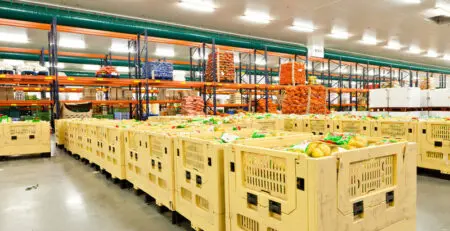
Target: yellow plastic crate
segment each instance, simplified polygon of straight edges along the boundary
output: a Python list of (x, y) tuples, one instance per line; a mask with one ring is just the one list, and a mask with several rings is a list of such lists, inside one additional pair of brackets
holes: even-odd
[[(175, 199), (176, 211), (189, 220), (194, 230), (200, 230), (221, 231), (225, 230), (225, 202), (224, 195), (225, 191), (224, 178), (224, 148), (230, 144), (223, 144), (218, 141), (224, 132), (213, 132), (191, 133), (184, 136), (180, 136), (175, 139), (175, 176), (176, 182)], [(253, 129), (244, 129), (240, 131), (231, 131), (225, 132), (241, 137), (235, 143), (244, 143), (252, 137)], [(270, 136), (278, 136), (297, 135), (295, 133), (272, 131)], [(271, 138), (260, 138), (257, 140), (262, 140), (273, 139)]]
[(416, 121), (403, 120), (393, 119), (391, 120), (388, 119), (384, 120), (377, 120), (371, 121), (371, 127), (370, 136), (375, 137), (398, 138), (404, 139), (413, 142), (417, 142), (418, 132), (417, 134), (418, 128), (418, 122)]
[(286, 131), (298, 132), (302, 132), (303, 130), (303, 119), (300, 117), (295, 117), (289, 116), (291, 117), (285, 117), (284, 120), (284, 126), (283, 130)]
[(280, 148), (300, 143), (298, 138), (279, 138), (272, 141), (248, 141), (243, 145), (233, 145), (225, 150), (225, 159), (226, 209), (226, 223), (227, 231), (258, 231), (265, 230), (287, 231), (295, 229), (301, 231), (335, 231), (416, 230), (416, 165), (417, 149), (416, 144), (406, 142), (339, 152), (327, 157), (314, 159), (301, 154), (284, 151)]
[(48, 122), (14, 122), (12, 123), (6, 123), (0, 124), (0, 131), (2, 135), (0, 150), (0, 156), (8, 156), (25, 155), (32, 154), (49, 153), (51, 152), (50, 135), (50, 127)]
[(344, 133), (352, 133), (370, 136), (371, 128), (371, 121), (367, 120), (345, 119), (336, 119), (338, 120), (333, 120), (333, 132)]
[(111, 177), (121, 180), (126, 180), (125, 161), (125, 150), (124, 135), (127, 129), (109, 125), (105, 125), (106, 139), (104, 143), (106, 145), (103, 149), (105, 153), (105, 158), (103, 161), (103, 167), (107, 172), (111, 174)]
[(56, 145), (60, 146), (64, 145), (65, 139), (64, 131), (65, 132), (66, 121), (62, 119), (58, 119), (60, 120), (55, 120), (55, 141)]
[(445, 174), (450, 174), (450, 121), (421, 121), (419, 124), (419, 135), (420, 156), (418, 159), (418, 166), (424, 168), (438, 170)]
[(332, 131), (333, 129), (333, 125), (332, 120), (331, 120), (327, 118), (304, 118), (303, 121), (303, 127), (302, 132), (310, 132), (314, 134), (315, 135), (324, 135)]

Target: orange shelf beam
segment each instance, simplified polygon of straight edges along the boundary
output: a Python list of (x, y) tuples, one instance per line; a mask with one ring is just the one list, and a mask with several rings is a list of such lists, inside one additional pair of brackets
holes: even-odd
[(0, 100), (0, 106), (40, 106), (48, 106), (52, 104), (52, 101), (48, 100)]

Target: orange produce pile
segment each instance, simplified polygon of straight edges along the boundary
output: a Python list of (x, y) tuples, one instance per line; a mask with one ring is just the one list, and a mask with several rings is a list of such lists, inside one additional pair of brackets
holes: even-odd
[(295, 85), (304, 85), (306, 81), (305, 65), (303, 63), (295, 62), (291, 62), (287, 63), (281, 64), (280, 73), (280, 84), (283, 85), (289, 85), (293, 84), (293, 80), (294, 78)]
[(327, 96), (325, 87), (320, 85), (314, 86), (306, 86), (303, 85), (299, 86), (290, 87), (286, 89), (286, 95), (283, 101), (282, 106), (282, 113), (285, 114), (330, 114), (327, 108), (327, 104), (326, 100)]
[[(266, 100), (262, 98), (258, 100), (257, 111), (259, 113), (265, 113), (266, 111)], [(269, 97), (268, 102), (268, 112), (271, 113), (276, 113), (277, 111), (277, 106)]]
[(103, 66), (105, 67), (101, 67), (101, 69), (97, 71), (96, 72), (96, 77), (119, 77), (119, 73), (117, 71), (115, 67), (111, 66)]
[[(216, 52), (215, 55), (216, 69), (217, 73), (216, 78), (217, 76), (217, 82), (229, 82), (233, 83), (235, 78), (235, 77), (234, 54), (230, 52)], [(208, 57), (208, 61), (207, 63), (205, 77), (207, 82), (213, 82), (214, 79), (213, 74), (213, 54), (211, 53)]]
[(204, 115), (203, 109), (204, 107), (204, 102), (202, 98), (203, 97), (197, 96), (186, 96), (188, 97), (184, 97), (181, 104), (181, 113), (184, 115)]

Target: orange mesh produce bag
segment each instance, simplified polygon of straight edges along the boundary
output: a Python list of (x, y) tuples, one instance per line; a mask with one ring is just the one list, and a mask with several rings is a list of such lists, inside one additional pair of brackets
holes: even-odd
[(184, 115), (204, 115), (203, 109), (204, 107), (204, 102), (201, 96), (187, 96), (182, 99), (181, 108), (181, 113)]
[(280, 85), (303, 85), (306, 83), (306, 79), (305, 66), (303, 63), (295, 62), (291, 62), (287, 63), (281, 64), (280, 73)]
[[(235, 78), (234, 53), (230, 52), (216, 52), (215, 54), (216, 70), (217, 82), (228, 82), (233, 83)], [(205, 78), (207, 82), (213, 82), (214, 79), (213, 74), (213, 55), (212, 53), (208, 55), (208, 60), (206, 68)]]
[(282, 103), (282, 113), (285, 114), (329, 114), (327, 107), (326, 99), (327, 95), (327, 89), (323, 86), (319, 85), (317, 86), (309, 86), (301, 85), (287, 88), (285, 97)]
[[(257, 112), (260, 113), (266, 113), (266, 100), (262, 98), (258, 100), (257, 108)], [(276, 113), (277, 111), (277, 106), (269, 97), (268, 102), (268, 112), (271, 113)]]

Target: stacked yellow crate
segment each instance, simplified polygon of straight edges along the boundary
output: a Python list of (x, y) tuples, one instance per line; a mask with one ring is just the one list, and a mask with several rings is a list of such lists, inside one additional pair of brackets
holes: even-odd
[(226, 214), (227, 231), (261, 230), (282, 231), (295, 229), (308, 231), (349, 230), (387, 231), (404, 230), (415, 230), (416, 178), (416, 144), (406, 142), (337, 152), (328, 157), (314, 158), (301, 154), (283, 150), (299, 143), (300, 139), (288, 137), (261, 141), (248, 141), (244, 144), (237, 144), (227, 148), (225, 154)]
[(12, 122), (10, 123), (1, 123), (0, 126), (1, 135), (0, 156), (12, 156), (34, 154), (41, 154), (44, 156), (50, 157), (50, 152), (51, 148), (50, 141), (50, 127), (48, 122)]
[(438, 170), (444, 174), (450, 174), (450, 121), (440, 120), (430, 120), (419, 122), (418, 136), (420, 151), (420, 156), (418, 159), (418, 166), (424, 168)]
[[(294, 133), (275, 131), (255, 131), (252, 129), (244, 129), (238, 131), (234, 130), (216, 131), (192, 133), (182, 135), (175, 139), (175, 177), (176, 181), (175, 198), (176, 211), (189, 220), (194, 230), (215, 230), (220, 231), (225, 230), (225, 200), (224, 195), (225, 191), (224, 174), (224, 148), (233, 143), (244, 143), (248, 140), (255, 139), (261, 140), (271, 139), (272, 137), (291, 136), (298, 135)], [(305, 135), (309, 137), (312, 135)]]
[(305, 132), (310, 132), (314, 134), (315, 135), (325, 135), (333, 130), (333, 123), (331, 119), (327, 116), (306, 116), (308, 117), (303, 117), (302, 122), (303, 120), (303, 127), (302, 131)]

